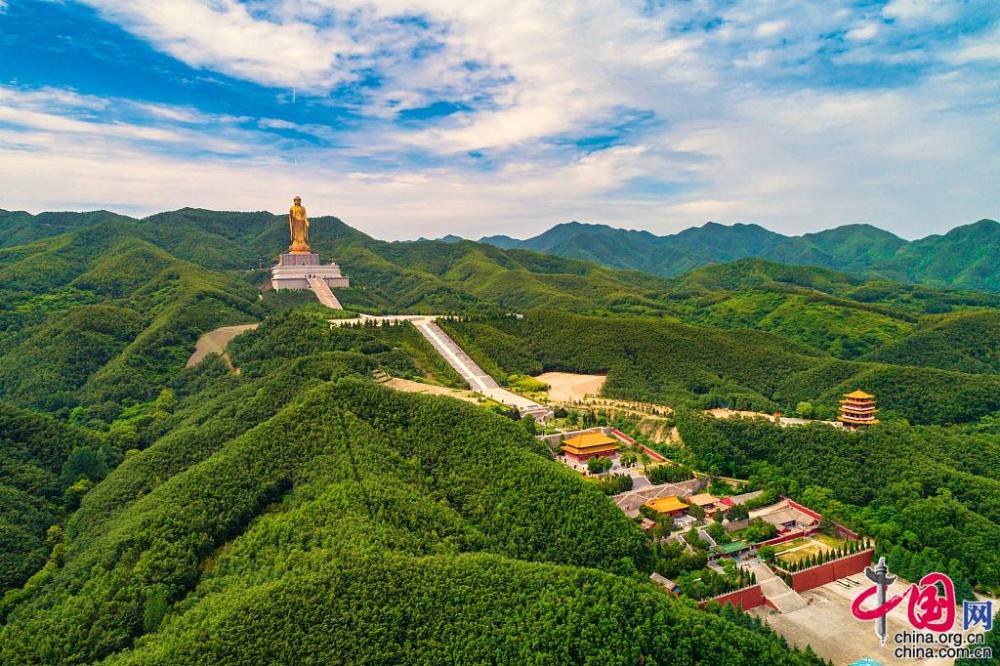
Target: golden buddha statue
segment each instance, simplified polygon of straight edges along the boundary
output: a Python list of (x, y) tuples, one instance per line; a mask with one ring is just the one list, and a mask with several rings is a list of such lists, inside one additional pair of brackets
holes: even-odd
[(289, 226), (291, 238), (291, 244), (289, 248), (289, 253), (310, 253), (310, 248), (308, 242), (308, 234), (309, 222), (307, 217), (306, 210), (301, 204), (301, 196), (294, 196), (294, 205), (290, 208), (289, 217)]

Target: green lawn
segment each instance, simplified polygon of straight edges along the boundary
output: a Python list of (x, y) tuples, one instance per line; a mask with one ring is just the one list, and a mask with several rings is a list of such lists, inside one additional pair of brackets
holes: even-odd
[(822, 533), (818, 533), (810, 537), (822, 543), (831, 549), (841, 549), (845, 544), (847, 540)]
[(777, 557), (780, 562), (791, 563), (800, 562), (814, 555), (842, 547), (846, 540), (821, 533), (808, 537), (800, 538), (775, 546)]

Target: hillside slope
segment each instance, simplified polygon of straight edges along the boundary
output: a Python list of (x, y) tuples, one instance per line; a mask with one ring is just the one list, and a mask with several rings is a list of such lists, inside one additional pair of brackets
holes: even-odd
[(10, 287), (0, 292), (0, 328), (5, 332), (0, 347), (0, 398), (51, 410), (74, 407), (81, 402), (153, 398), (166, 377), (183, 365), (197, 336), (222, 324), (250, 321), (263, 316), (256, 289), (244, 280), (181, 261), (134, 234), (132, 224), (115, 219), (28, 245), (0, 250), (0, 282)]
[(703, 408), (722, 407), (768, 412), (792, 412), (800, 401), (815, 403), (832, 419), (841, 394), (859, 388), (876, 394), (884, 417), (904, 418), (913, 423), (947, 424), (971, 421), (1000, 410), (1000, 374), (968, 374), (935, 368), (840, 360), (773, 334), (754, 331), (731, 331), (642, 317), (589, 317), (542, 309), (529, 312), (522, 318), (489, 318), (447, 322), (445, 326), (461, 341), (474, 358), (496, 363), (504, 373), (537, 373), (545, 370), (608, 374), (603, 393), (612, 397)]
[[(172, 428), (141, 453), (131, 455), (89, 494), (66, 528), (66, 541), (29, 584), (0, 603), (0, 659), (5, 663), (83, 664), (103, 660), (114, 664), (401, 663), (483, 662), (590, 663), (818, 664), (754, 623), (702, 612), (667, 595), (636, 575), (645, 562), (644, 535), (594, 486), (549, 459), (539, 442), (510, 420), (457, 400), (400, 394), (362, 379), (385, 352), (372, 344), (382, 333), (368, 329), (329, 329), (321, 319), (271, 318), (236, 349), (246, 374), (213, 377), (210, 363), (184, 374)], [(324, 336), (322, 346), (305, 350), (286, 341), (287, 326)], [(290, 356), (275, 364), (273, 351)]]

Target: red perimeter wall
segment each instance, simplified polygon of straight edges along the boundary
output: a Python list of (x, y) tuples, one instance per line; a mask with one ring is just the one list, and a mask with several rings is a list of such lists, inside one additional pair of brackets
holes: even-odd
[(611, 429), (612, 434), (629, 444), (638, 446), (650, 456), (654, 460), (658, 462), (666, 462), (666, 458), (657, 452), (638, 442), (638, 441), (617, 429)]
[[(713, 600), (721, 604), (730, 603), (743, 609), (748, 610), (763, 605), (765, 601), (763, 594), (759, 585), (753, 585), (735, 591), (714, 597)], [(704, 606), (704, 601), (699, 606)]]
[(792, 589), (799, 593), (834, 581), (841, 578), (863, 572), (866, 567), (870, 565), (874, 551), (874, 548), (826, 563), (801, 571), (792, 573)]
[(822, 519), (822, 515), (788, 498), (783, 498), (788, 502), (789, 506), (813, 518), (818, 521)]

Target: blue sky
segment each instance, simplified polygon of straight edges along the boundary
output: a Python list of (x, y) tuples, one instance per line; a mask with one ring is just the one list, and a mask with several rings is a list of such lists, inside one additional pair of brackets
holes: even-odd
[(706, 222), (754, 222), (789, 234), (852, 223), (869, 222), (912, 239), (1000, 213), (1000, 1), (895, 0), (878, 2), (776, 0), (587, 2), (348, 0), (103, 0), (73, 1), (0, 0), (0, 208), (32, 211), (106, 208), (138, 216), (186, 206), (231, 210), (282, 210), (300, 193), (312, 215), (333, 214), (377, 237), (532, 235), (554, 224), (574, 219), (667, 233)]

